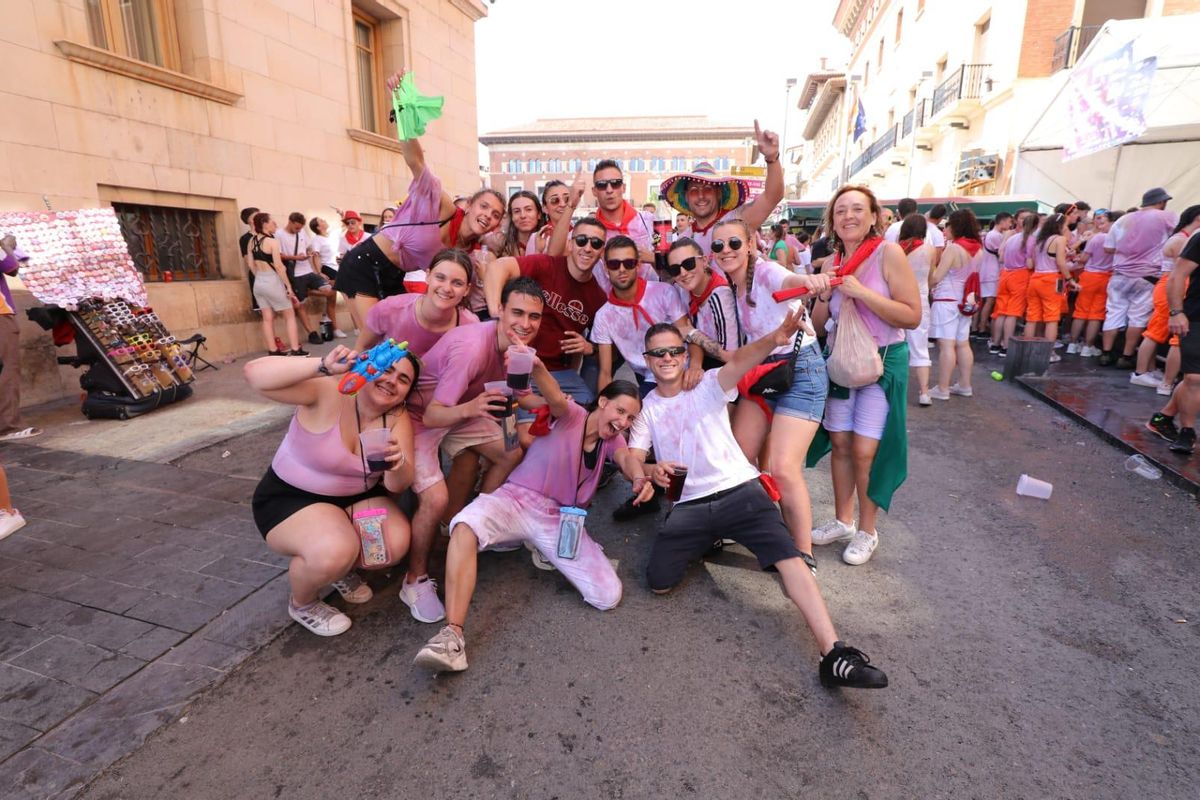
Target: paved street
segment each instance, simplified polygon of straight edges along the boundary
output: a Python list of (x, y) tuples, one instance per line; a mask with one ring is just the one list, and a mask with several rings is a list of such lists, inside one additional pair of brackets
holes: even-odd
[[(86, 798), (396, 797), (618, 798), (747, 794), (768, 797), (1193, 797), (1200, 778), (1200, 698), (1193, 677), (1200, 616), (1196, 598), (1196, 501), (1163, 481), (1147, 482), (1122, 470), (1123, 453), (1014, 386), (987, 381), (974, 398), (912, 411), (910, 481), (899, 494), (875, 559), (860, 569), (841, 565), (834, 547), (819, 549), (820, 581), (841, 633), (888, 671), (892, 687), (881, 692), (826, 691), (816, 682), (814, 645), (773, 578), (757, 571), (747, 552), (734, 547), (697, 569), (671, 597), (651, 597), (642, 576), (653, 524), (594, 526), (626, 584), (625, 600), (606, 614), (585, 606), (560, 576), (536, 571), (522, 552), (484, 555), (468, 635), (469, 672), (439, 679), (411, 668), (411, 657), (436, 627), (415, 623), (395, 596), (395, 579), (377, 575), (377, 600), (350, 611), (356, 626), (341, 638), (319, 639), (292, 626), (129, 758), (107, 771), (80, 795)], [(1056, 484), (1049, 503), (1015, 496), (1016, 478), (1025, 471)], [(831, 508), (825, 468), (810, 473), (819, 518)], [(602, 495), (591, 519), (605, 519), (625, 487), (616, 484)], [(260, 436), (248, 450), (265, 464), (271, 436)], [(219, 456), (201, 451), (192, 467)]]

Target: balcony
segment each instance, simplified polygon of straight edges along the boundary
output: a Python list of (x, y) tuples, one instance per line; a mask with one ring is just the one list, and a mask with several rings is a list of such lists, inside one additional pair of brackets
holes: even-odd
[(1074, 66), (1079, 56), (1084, 53), (1102, 26), (1094, 25), (1092, 26), (1072, 26), (1058, 36), (1055, 40), (1051, 66), (1051, 74)]
[(931, 116), (935, 116), (943, 111), (956, 107), (966, 101), (971, 104), (982, 96), (985, 90), (991, 90), (991, 80), (987, 77), (991, 64), (968, 64), (958, 68), (934, 90), (931, 107)]
[(901, 125), (900, 139), (905, 139), (913, 133), (914, 129), (918, 132), (928, 125), (931, 114), (929, 110), (929, 100), (923, 100), (903, 117)]
[(849, 175), (853, 176), (884, 155), (895, 146), (898, 136), (899, 126), (893, 126), (875, 141), (854, 160), (849, 169)]

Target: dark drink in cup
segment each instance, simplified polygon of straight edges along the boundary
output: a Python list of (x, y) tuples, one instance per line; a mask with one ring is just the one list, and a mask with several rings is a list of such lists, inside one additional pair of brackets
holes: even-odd
[(684, 466), (676, 466), (671, 474), (666, 492), (667, 498), (674, 503), (680, 500), (688, 472), (688, 467)]
[(530, 376), (528, 372), (521, 374), (515, 374), (511, 372), (507, 374), (506, 381), (507, 386), (517, 391), (523, 391), (528, 389)]
[(389, 468), (390, 462), (384, 458), (380, 457), (369, 457), (367, 460), (368, 470), (371, 472), (380, 472), (385, 471)]
[(534, 351), (530, 348), (519, 345), (509, 346), (507, 353), (508, 357), (508, 367), (506, 377), (506, 385), (515, 391), (524, 391), (529, 389), (530, 374), (534, 360)]
[(505, 406), (500, 409), (490, 409), (488, 413), (496, 419), (501, 420), (513, 413), (515, 401), (510, 397), (506, 397), (499, 400), (492, 401), (493, 406), (497, 403), (501, 403)]

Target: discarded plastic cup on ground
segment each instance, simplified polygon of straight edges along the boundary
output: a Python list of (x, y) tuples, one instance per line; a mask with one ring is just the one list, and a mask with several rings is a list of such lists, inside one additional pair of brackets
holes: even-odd
[(1034, 497), (1039, 499), (1048, 500), (1051, 496), (1053, 488), (1051, 483), (1033, 478), (1026, 474), (1022, 474), (1019, 479), (1016, 491), (1018, 495)]
[(1155, 467), (1141, 454), (1136, 454), (1129, 457), (1124, 463), (1125, 469), (1149, 480), (1158, 480), (1161, 476), (1161, 470)]

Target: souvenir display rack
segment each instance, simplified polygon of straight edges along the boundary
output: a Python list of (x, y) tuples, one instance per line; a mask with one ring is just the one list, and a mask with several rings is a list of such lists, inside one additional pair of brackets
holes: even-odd
[(100, 358), (93, 362), (92, 369), (105, 367), (133, 399), (145, 399), (165, 391), (173, 391), (194, 381), (194, 373), (188, 357), (151, 308), (133, 305), (123, 300), (104, 301), (93, 299), (81, 301), (70, 317), (79, 337), (86, 341)]

